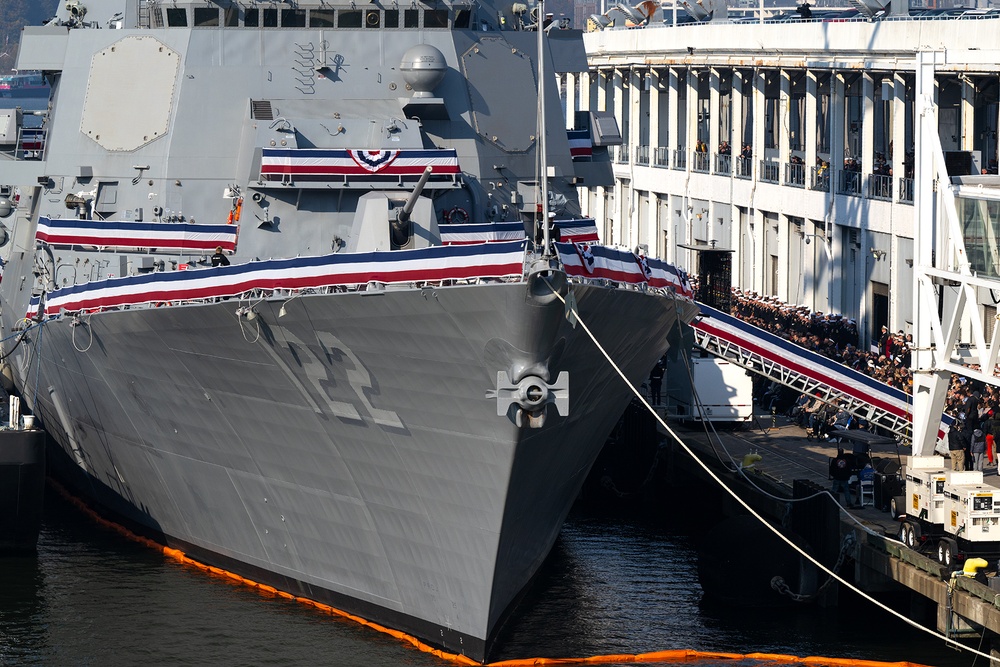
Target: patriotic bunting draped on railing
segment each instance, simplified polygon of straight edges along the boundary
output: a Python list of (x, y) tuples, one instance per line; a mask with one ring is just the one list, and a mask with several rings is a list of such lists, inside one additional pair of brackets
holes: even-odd
[(592, 143), (589, 130), (584, 129), (582, 130), (568, 130), (567, 135), (571, 156), (573, 160), (589, 160), (592, 156)]
[(556, 248), (567, 275), (580, 277), (604, 279), (632, 284), (646, 283), (652, 287), (673, 289), (678, 295), (693, 298), (693, 291), (686, 275), (681, 271), (664, 261), (609, 247), (589, 244), (555, 243)]
[(329, 180), (341, 180), (346, 176), (406, 176), (419, 177), (427, 166), (431, 166), (434, 174), (452, 176), (459, 173), (458, 152), (452, 149), (372, 150), (327, 149), (262, 148), (260, 178), (270, 181), (290, 179), (318, 181)]
[[(867, 375), (738, 319), (733, 316), (711, 308), (703, 304), (699, 304), (704, 317), (693, 323), (694, 327), (737, 345), (798, 373), (837, 390), (858, 401), (868, 403), (908, 422), (912, 417), (912, 398), (903, 391), (879, 381)], [(943, 437), (953, 421), (951, 416), (944, 414), (939, 429), (939, 437)]]
[(441, 225), (439, 228), (442, 245), (455, 245), (500, 242), (526, 239), (523, 222), (500, 222), (498, 223), (472, 224), (455, 224)]
[(154, 222), (104, 221), (69, 219), (52, 219), (40, 216), (35, 239), (51, 245), (68, 245), (93, 246), (112, 249), (142, 249), (210, 254), (219, 246), (231, 252), (236, 248), (237, 226), (226, 224), (201, 224)]
[(211, 268), (155, 273), (93, 282), (58, 289), (48, 294), (45, 304), (45, 315), (52, 316), (64, 311), (69, 312), (90, 311), (130, 305), (235, 296), (256, 289), (302, 289), (364, 284), (369, 282), (396, 283), (487, 278), (520, 277), (523, 273), (525, 241), (468, 246), (439, 246), (415, 250), (333, 254), (314, 257), (261, 261)]
[[(442, 244), (449, 245), (517, 240), (526, 238), (523, 222), (499, 222), (497, 223), (443, 225), (439, 227)], [(599, 238), (595, 221), (589, 219), (574, 219), (556, 220), (555, 225), (558, 230), (560, 240), (566, 242), (597, 242)]]

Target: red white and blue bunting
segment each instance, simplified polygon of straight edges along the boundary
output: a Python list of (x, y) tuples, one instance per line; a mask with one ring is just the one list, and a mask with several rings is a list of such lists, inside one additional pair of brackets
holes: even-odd
[(525, 239), (525, 230), (522, 222), (500, 222), (498, 223), (468, 224), (455, 224), (441, 225), (439, 228), (442, 245), (458, 245), (480, 243), (488, 243), (512, 241)]
[[(523, 222), (499, 222), (495, 223), (440, 225), (441, 242), (446, 245), (507, 241), (526, 238)], [(595, 221), (589, 219), (572, 219), (556, 220), (555, 225), (559, 232), (559, 240), (567, 242), (597, 242), (599, 238)]]
[(37, 224), (36, 239), (50, 245), (81, 246), (92, 246), (107, 249), (133, 250), (137, 249), (210, 254), (219, 246), (230, 252), (235, 251), (237, 236), (237, 226), (226, 224), (200, 224), (157, 222), (107, 221), (68, 219), (52, 219), (42, 216)]
[(295, 149), (263, 148), (261, 156), (261, 179), (270, 181), (290, 179), (323, 180), (339, 180), (346, 176), (408, 176), (419, 177), (429, 165), (433, 168), (432, 174), (453, 176), (459, 174), (459, 164), (456, 150), (451, 149), (373, 150), (327, 149)]
[(573, 160), (589, 160), (592, 156), (592, 143), (589, 130), (584, 129), (582, 130), (567, 130), (567, 135), (571, 156)]
[[(844, 365), (708, 306), (699, 303), (703, 316), (691, 325), (754, 353), (772, 362), (796, 372), (818, 383), (832, 387), (858, 401), (870, 404), (887, 412), (900, 419), (908, 421), (912, 419), (912, 397), (900, 390)], [(938, 433), (939, 438), (944, 437), (954, 420), (951, 416), (943, 414)]]
[(468, 246), (439, 246), (414, 250), (330, 254), (321, 256), (251, 262), (210, 268), (155, 273), (119, 278), (113, 278), (56, 289), (48, 294), (44, 306), (44, 314), (49, 317), (64, 312), (93, 311), (132, 305), (237, 296), (252, 290), (302, 289), (365, 284), (369, 282), (389, 283), (517, 277), (523, 274), (525, 241)]
[(693, 291), (686, 274), (661, 259), (650, 258), (627, 251), (588, 243), (555, 243), (556, 248), (567, 275), (588, 278), (602, 279), (631, 284), (647, 284), (651, 287), (672, 289), (678, 295), (689, 298), (693, 298)]

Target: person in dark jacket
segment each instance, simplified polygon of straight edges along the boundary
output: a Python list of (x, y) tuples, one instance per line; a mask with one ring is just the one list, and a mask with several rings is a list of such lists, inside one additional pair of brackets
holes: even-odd
[(986, 437), (984, 431), (979, 428), (975, 428), (972, 432), (970, 439), (970, 445), (969, 449), (972, 459), (972, 470), (981, 471), (983, 470), (986, 453)]
[(964, 432), (964, 425), (962, 421), (958, 419), (952, 426), (948, 434), (948, 443), (949, 455), (951, 459), (951, 469), (954, 471), (965, 471), (965, 453), (970, 440)]
[(662, 381), (664, 374), (664, 368), (662, 363), (658, 362), (651, 371), (649, 379), (652, 403), (654, 405), (660, 405), (661, 401), (661, 391)]

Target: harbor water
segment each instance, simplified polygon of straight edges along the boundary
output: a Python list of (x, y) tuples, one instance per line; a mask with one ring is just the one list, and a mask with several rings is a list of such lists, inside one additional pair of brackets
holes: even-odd
[[(145, 665), (261, 665), (402, 666), (447, 664), (389, 637), (289, 600), (265, 596), (254, 590), (179, 564), (100, 526), (51, 491), (46, 497), (45, 518), (36, 556), (0, 559), (0, 665), (92, 666)], [(971, 654), (959, 653), (863, 602), (842, 594), (839, 608), (823, 609), (813, 606), (750, 608), (719, 605), (705, 599), (698, 578), (693, 537), (661, 511), (608, 515), (579, 510), (573, 512), (539, 577), (504, 628), (493, 653), (492, 660), (538, 657), (578, 657), (686, 648), (739, 653), (760, 652), (859, 658), (958, 667), (974, 664)], [(733, 550), (752, 550), (755, 545), (733, 544)]]

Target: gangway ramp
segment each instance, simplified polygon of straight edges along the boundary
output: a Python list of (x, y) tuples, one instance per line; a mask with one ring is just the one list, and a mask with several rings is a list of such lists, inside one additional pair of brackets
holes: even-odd
[[(910, 443), (912, 436), (912, 397), (904, 392), (716, 309), (700, 303), (701, 315), (692, 325), (696, 344), (706, 351), (798, 391), (820, 396), (825, 402), (837, 405), (845, 403), (849, 411), (897, 436), (903, 442)], [(952, 421), (950, 416), (942, 415), (939, 437), (943, 437)]]

